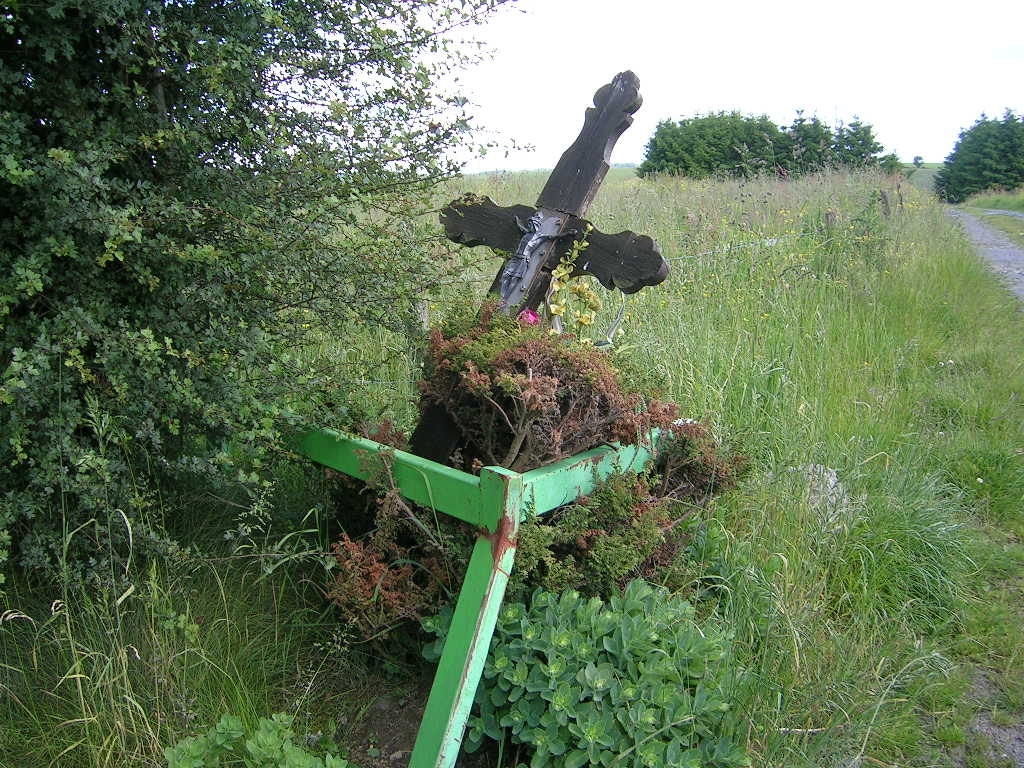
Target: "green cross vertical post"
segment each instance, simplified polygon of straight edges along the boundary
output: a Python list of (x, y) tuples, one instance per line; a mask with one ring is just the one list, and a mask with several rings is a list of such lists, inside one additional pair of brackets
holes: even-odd
[(502, 601), (513, 565), (518, 527), (523, 515), (523, 475), (492, 466), (481, 471), (481, 505), (484, 510), (500, 513), (495, 529), (479, 535), (471, 556), (441, 657), (410, 761), (410, 768), (441, 768), (455, 765), (469, 713), (482, 672)]
[(484, 467), (478, 477), (372, 441), (327, 430), (308, 433), (297, 446), (300, 453), (323, 465), (357, 478), (368, 479), (375, 456), (386, 462), (400, 492), (407, 499), (477, 526), (479, 530), (410, 761), (410, 768), (452, 768), (456, 760), (513, 565), (519, 524), (529, 514), (541, 515), (593, 491), (597, 483), (616, 471), (640, 471), (650, 461), (657, 434), (651, 434), (648, 443), (620, 448), (605, 446), (523, 474), (498, 467)]

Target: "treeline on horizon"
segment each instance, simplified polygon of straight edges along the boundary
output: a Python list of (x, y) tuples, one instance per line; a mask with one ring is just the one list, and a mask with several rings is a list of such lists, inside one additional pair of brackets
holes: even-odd
[[(779, 127), (765, 115), (757, 117), (724, 111), (677, 120), (660, 121), (646, 148), (645, 160), (636, 168), (639, 176), (666, 173), (696, 178), (719, 177), (748, 178), (768, 172), (785, 178), (830, 169), (858, 169), (877, 167), (889, 172), (897, 172), (904, 166), (895, 154), (882, 154), (885, 148), (876, 140), (872, 126), (857, 119), (834, 129), (816, 117), (805, 118), (800, 110), (791, 125)], [(934, 192), (945, 202), (960, 203), (974, 194), (991, 190), (1012, 191), (1024, 185), (1024, 121), (1008, 109), (1001, 119), (991, 119), (982, 114), (972, 127), (961, 132), (954, 148), (935, 177)], [(913, 165), (921, 164), (918, 156)]]
[(667, 120), (660, 122), (646, 148), (646, 156), (636, 172), (642, 176), (660, 173), (669, 173), (701, 178), (716, 176), (747, 178), (769, 171), (784, 176), (797, 175), (832, 168), (861, 168), (879, 166), (896, 171), (901, 165), (896, 154), (880, 155), (885, 149), (876, 139), (871, 125), (858, 119), (833, 128), (816, 117), (805, 118), (800, 110), (791, 125), (780, 127), (767, 116), (748, 116), (735, 111), (722, 111), (675, 121)]

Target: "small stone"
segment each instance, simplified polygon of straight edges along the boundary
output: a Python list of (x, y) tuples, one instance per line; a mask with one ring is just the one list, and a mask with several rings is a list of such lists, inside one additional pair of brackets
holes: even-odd
[(808, 502), (818, 517), (823, 530), (835, 533), (849, 525), (856, 513), (857, 504), (849, 495), (841, 482), (835, 469), (819, 464), (809, 464), (796, 467), (791, 467), (787, 470), (803, 475), (807, 483)]

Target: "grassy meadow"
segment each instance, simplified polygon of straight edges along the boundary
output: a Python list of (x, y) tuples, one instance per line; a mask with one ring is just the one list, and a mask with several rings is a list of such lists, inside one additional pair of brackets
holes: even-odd
[(973, 196), (968, 202), (968, 207), (980, 209), (996, 209), (1013, 211), (1024, 214), (1024, 190), (1019, 189), (1014, 192), (1003, 192), (983, 193)]
[(924, 163), (921, 167), (917, 168), (912, 165), (907, 165), (903, 168), (908, 175), (908, 179), (911, 184), (919, 189), (928, 192), (932, 192), (934, 187), (934, 180), (938, 172), (942, 167), (944, 163)]
[[(627, 298), (616, 351), (661, 379), (685, 416), (707, 423), (721, 442), (750, 459), (741, 483), (701, 511), (702, 546), (678, 564), (703, 612), (717, 614), (734, 632), (734, 660), (750, 681), (741, 698), (745, 740), (754, 766), (1013, 766), (1000, 754), (1000, 739), (1024, 718), (1024, 324), (1020, 305), (983, 266), (938, 203), (924, 191), (880, 175), (825, 175), (797, 180), (701, 181), (673, 178), (637, 179), (629, 169), (612, 169), (589, 213), (605, 233), (629, 229), (656, 237), (673, 269), (667, 283)], [(15, 581), (0, 602), (0, 766), (160, 766), (164, 748), (232, 713), (250, 724), (277, 711), (290, 714), (309, 744), (336, 739), (342, 749), (362, 750), (377, 698), (420, 690), (422, 672), (397, 650), (355, 642), (322, 599), (331, 566), (325, 529), (333, 508), (319, 472), (297, 462), (257, 501), (181, 496), (168, 500), (167, 516), (186, 519), (189, 534), (158, 563), (134, 566), (127, 589), (98, 594)], [(418, 351), (409, 339), (353, 330), (350, 337), (326, 337), (317, 355), (348, 361), (366, 396), (365, 411), (411, 425)], [(450, 191), (473, 190), (504, 205), (535, 200), (545, 173), (468, 176)], [(438, 320), (454, 302), (479, 302), (500, 261), (480, 248), (464, 284), (430, 297), (430, 315)], [(589, 332), (600, 341), (624, 300), (598, 289), (606, 300)], [(418, 642), (412, 627), (396, 643)]]

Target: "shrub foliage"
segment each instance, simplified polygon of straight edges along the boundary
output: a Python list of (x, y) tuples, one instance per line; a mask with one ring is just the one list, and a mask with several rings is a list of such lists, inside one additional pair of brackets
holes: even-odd
[[(606, 601), (569, 590), (558, 594), (537, 590), (528, 604), (510, 603), (502, 608), (476, 700), (478, 711), (470, 719), (466, 748), (475, 750), (486, 737), (500, 741), (506, 729), (513, 743), (526, 745), (533, 751), (530, 765), (575, 768), (586, 765), (643, 767), (666, 766), (734, 768), (751, 764), (743, 749), (732, 740), (737, 728), (736, 703), (740, 677), (729, 669), (729, 637), (710, 621), (697, 626), (692, 605), (663, 589), (636, 579), (621, 594)], [(448, 632), (445, 620), (441, 616), (425, 626), (443, 637)], [(437, 654), (439, 642), (427, 650)]]
[(269, 718), (261, 718), (255, 730), (248, 731), (239, 717), (224, 714), (216, 725), (204, 734), (185, 739), (163, 751), (169, 768), (216, 768), (223, 765), (236, 765), (245, 768), (350, 768), (350, 763), (329, 751), (322, 757), (309, 752), (303, 745), (295, 743), (296, 734), (292, 726), (293, 716), (278, 713)]
[(962, 202), (975, 193), (994, 188), (1012, 190), (1024, 184), (1024, 121), (1008, 110), (1000, 121), (983, 116), (969, 129), (962, 131), (952, 153), (948, 156), (935, 178), (935, 191), (943, 199), (952, 203)]
[(713, 495), (731, 488), (745, 465), (745, 458), (723, 451), (705, 427), (695, 422), (686, 421), (673, 424), (660, 440), (654, 462), (642, 474), (615, 473), (599, 484), (593, 493), (546, 516), (527, 518), (520, 527), (516, 562), (507, 593), (523, 600), (537, 587), (553, 593), (573, 588), (588, 596), (608, 597), (619, 594), (630, 579), (640, 576), (666, 583), (667, 565), (677, 560), (693, 535), (698, 512), (706, 506)]
[(60, 532), (79, 531), (75, 540), (89, 551), (144, 537), (161, 475), (199, 471), (209, 476), (250, 477), (259, 464), (239, 460), (247, 453), (259, 460), (289, 417), (294, 393), (308, 383), (329, 394), (337, 385), (330, 372), (305, 370), (298, 352), (312, 329), (367, 322), (401, 325), (415, 293), (437, 279), (440, 267), (409, 218), (430, 185), (454, 170), (445, 157), (467, 127), (457, 99), (439, 98), (433, 91), (437, 73), (457, 60), (444, 50), (444, 33), (481, 15), (499, 0), (236, 3), (95, 2), (7, 4), (0, 20), (0, 344), (0, 561), (6, 560), (12, 537), (25, 565), (46, 566), (61, 557)]
[(667, 120), (659, 123), (647, 146), (645, 159), (638, 169), (638, 174), (669, 173), (701, 178), (714, 176), (749, 177), (764, 172), (777, 173), (786, 176), (837, 168), (857, 169), (882, 164), (888, 166), (896, 162), (895, 156), (879, 157), (884, 148), (876, 140), (871, 126), (859, 120), (832, 129), (816, 117), (806, 119), (800, 112), (790, 126), (780, 128), (766, 116), (753, 117), (734, 112), (715, 113), (676, 121)]

